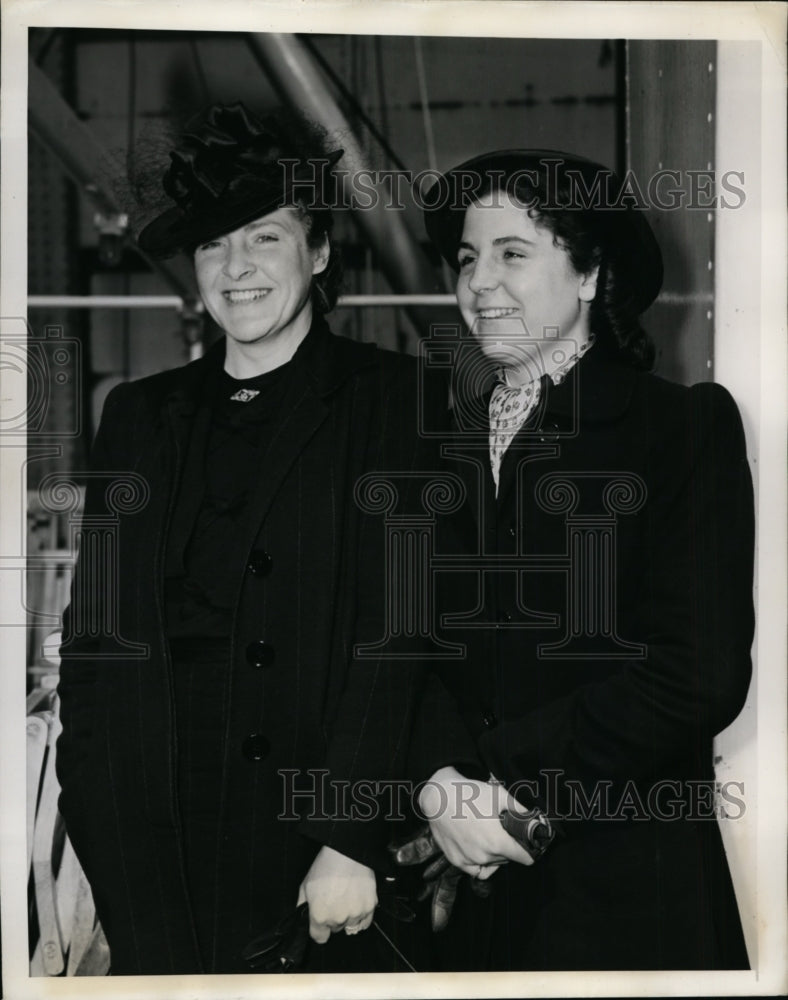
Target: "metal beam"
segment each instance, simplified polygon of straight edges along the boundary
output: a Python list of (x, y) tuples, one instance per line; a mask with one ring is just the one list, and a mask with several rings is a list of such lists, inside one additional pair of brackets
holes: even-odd
[[(297, 36), (290, 34), (265, 33), (248, 35), (249, 45), (284, 101), (319, 122), (331, 133), (341, 135), (341, 144), (345, 151), (339, 166), (343, 185), (344, 203), (353, 205), (352, 175), (362, 171), (367, 179), (376, 175), (368, 163), (348, 121), (329, 92), (327, 82), (304, 44)], [(406, 294), (443, 292), (439, 276), (406, 223), (403, 212), (385, 209), (390, 194), (380, 182), (375, 187), (378, 196), (371, 207), (353, 210), (353, 219), (376, 253), (382, 270), (394, 291)], [(415, 306), (409, 308), (409, 314), (421, 332), (428, 333), (430, 323), (443, 321), (434, 311), (426, 313)]]
[[(91, 200), (98, 212), (105, 216), (121, 214), (121, 208), (111, 191), (107, 189), (99, 173), (99, 167), (109, 162), (105, 149), (90, 129), (76, 114), (42, 70), (32, 62), (29, 67), (29, 114), (31, 131), (55, 156), (83, 194)], [(128, 240), (129, 245), (161, 275), (176, 294), (190, 303), (195, 303), (199, 298), (192, 269), (184, 258), (162, 262), (152, 260), (140, 251), (133, 240)]]
[[(129, 309), (170, 309), (181, 310), (184, 306), (183, 300), (177, 296), (133, 295), (103, 295), (81, 296), (57, 295), (29, 295), (28, 300), (28, 308), (102, 309), (106, 308)], [(403, 307), (416, 306), (454, 309), (456, 305), (455, 296), (446, 294), (407, 294), (401, 295), (375, 294), (341, 295), (337, 302), (337, 307), (353, 307), (357, 308), (376, 307)]]

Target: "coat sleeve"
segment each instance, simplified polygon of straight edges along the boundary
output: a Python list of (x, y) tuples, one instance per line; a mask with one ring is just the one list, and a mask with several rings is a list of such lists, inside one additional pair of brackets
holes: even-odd
[[(425, 491), (451, 477), (440, 455), (438, 438), (420, 433), (419, 426), (437, 426), (447, 412), (444, 387), (434, 384), (420, 401), (415, 368), (404, 362), (396, 377), (381, 385), (380, 427), (372, 428), (375, 442), (367, 456), (363, 473), (395, 484), (396, 502), (389, 510), (353, 509), (355, 554), (348, 560), (351, 579), (346, 589), (353, 594), (351, 645), (345, 652), (344, 682), (331, 718), (325, 766), (331, 779), (319, 808), (300, 825), (304, 834), (374, 868), (388, 868), (386, 846), (391, 830), (390, 820), (404, 819), (408, 813), (413, 782), (408, 770), (408, 754), (416, 711), (425, 694), (425, 655), (429, 642), (418, 620), (405, 623), (406, 606), (419, 592), (412, 575), (419, 572), (418, 554), (395, 551), (397, 543), (386, 532), (385, 518), (418, 519), (436, 526)], [(394, 643), (375, 655), (370, 650), (399, 618), (402, 633), (412, 630), (413, 636), (397, 656)], [(333, 793), (340, 782), (348, 789), (342, 802)], [(429, 603), (433, 595), (422, 590), (420, 597)], [(398, 575), (401, 566), (408, 566), (406, 575)], [(377, 494), (384, 500), (385, 486)], [(419, 607), (411, 608), (418, 618)]]
[[(88, 754), (91, 742), (96, 696), (99, 638), (91, 634), (89, 623), (103, 620), (101, 609), (105, 596), (90, 578), (91, 567), (82, 556), (78, 555), (72, 580), (70, 602), (64, 612), (58, 690), (62, 728), (57, 744), (56, 769), (61, 788), (67, 791), (71, 783), (78, 780), (80, 769)], [(97, 433), (91, 450), (90, 469), (92, 473), (112, 472), (120, 467), (115, 440), (127, 425), (124, 408), (128, 385), (122, 384), (112, 389), (106, 399)], [(86, 490), (83, 516), (95, 517), (107, 512), (105, 501), (107, 482), (103, 477), (89, 477)]]
[(687, 420), (672, 446), (671, 467), (678, 470), (668, 485), (656, 482), (647, 501), (643, 574), (635, 619), (648, 649), (644, 659), (629, 661), (597, 683), (588, 683), (563, 697), (481, 735), (480, 750), (490, 769), (509, 784), (534, 778), (542, 768), (556, 769), (586, 785), (587, 794), (597, 781), (643, 781), (670, 777), (675, 762), (692, 761), (702, 775), (710, 772), (710, 739), (736, 717), (744, 703), (751, 675), (750, 650), (754, 626), (752, 590), (754, 534), (753, 493), (740, 417), (731, 396), (717, 384), (696, 384), (687, 394)]

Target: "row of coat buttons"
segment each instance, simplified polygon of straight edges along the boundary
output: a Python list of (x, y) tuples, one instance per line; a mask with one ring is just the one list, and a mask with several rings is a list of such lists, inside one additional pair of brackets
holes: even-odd
[[(259, 669), (271, 666), (275, 658), (275, 652), (273, 646), (262, 640), (254, 640), (247, 645), (245, 653), (247, 662), (252, 666)], [(250, 761), (260, 761), (266, 758), (270, 751), (270, 743), (266, 737), (261, 734), (254, 733), (247, 736), (242, 742), (241, 749), (245, 758)], [(272, 557), (263, 550), (252, 550), (246, 567), (253, 576), (266, 577), (272, 572)]]
[(256, 576), (264, 577), (269, 575), (272, 569), (272, 559), (270, 555), (263, 550), (253, 550), (250, 555), (247, 565), (249, 572)]
[(271, 666), (275, 659), (275, 651), (272, 645), (262, 640), (255, 640), (248, 644), (245, 651), (246, 660), (253, 667), (262, 669)]
[(261, 734), (254, 733), (247, 736), (243, 741), (241, 747), (243, 755), (247, 760), (254, 761), (259, 761), (265, 759), (268, 755), (270, 751), (270, 742)]
[[(271, 666), (275, 658), (275, 652), (271, 645), (262, 640), (257, 640), (248, 644), (246, 648), (246, 658), (248, 663), (255, 668), (262, 668)], [(272, 567), (272, 557), (263, 550), (252, 550), (247, 565), (249, 572), (256, 576), (264, 577), (270, 574)]]

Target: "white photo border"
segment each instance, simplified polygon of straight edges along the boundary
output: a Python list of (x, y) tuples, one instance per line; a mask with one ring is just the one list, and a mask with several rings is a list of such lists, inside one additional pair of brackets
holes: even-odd
[[(239, 998), (394, 997), (647, 996), (775, 995), (787, 992), (786, 843), (786, 429), (786, 263), (785, 166), (786, 6), (780, 3), (533, 3), (528, 0), (403, 1), (399, 0), (302, 0), (298, 2), (178, 0), (3, 0), (1, 110), (2, 160), (2, 241), (0, 245), (0, 337), (16, 334), (19, 318), (26, 316), (27, 110), (27, 32), (29, 27), (96, 27), (159, 30), (273, 31), (360, 34), (682, 39), (753, 40), (761, 46), (761, 212), (759, 224), (761, 275), (751, 276), (759, 299), (761, 335), (748, 378), (742, 375), (734, 330), (722, 343), (717, 362), (739, 387), (733, 391), (742, 409), (759, 485), (757, 515), (761, 542), (756, 576), (758, 624), (756, 651), (760, 669), (757, 691), (757, 870), (755, 892), (758, 935), (756, 968), (750, 972), (665, 972), (416, 974), (339, 976), (211, 976), (77, 979), (28, 977), (24, 740), (25, 626), (19, 566), (25, 550), (19, 527), (24, 521), (24, 447), (4, 441), (0, 453), (0, 619), (3, 625), (0, 682), (0, 903), (2, 907), (3, 995), (10, 1000), (47, 1000), (51, 998)], [(0, 404), (5, 414), (24, 412), (24, 393), (0, 371)], [(718, 240), (736, 241), (735, 218), (729, 230), (717, 227)]]

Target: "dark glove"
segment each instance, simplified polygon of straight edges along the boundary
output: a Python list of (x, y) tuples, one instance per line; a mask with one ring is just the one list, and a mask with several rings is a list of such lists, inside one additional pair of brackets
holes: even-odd
[(284, 916), (273, 929), (265, 932), (254, 939), (243, 949), (241, 956), (252, 971), (278, 972), (283, 973), (294, 971), (303, 964), (309, 942), (309, 915), (307, 903), (303, 903)]
[(416, 865), (430, 861), (423, 873), (424, 885), (418, 896), (419, 902), (431, 898), (430, 911), (432, 931), (437, 932), (442, 931), (448, 924), (456, 899), (460, 880), (465, 876), (469, 879), (472, 890), (480, 897), (488, 897), (492, 889), (491, 880), (479, 880), (466, 875), (458, 868), (451, 864), (433, 840), (429, 826), (425, 825), (416, 832), (411, 838), (400, 845), (391, 849), (397, 864), (404, 866)]
[[(302, 903), (284, 916), (274, 928), (263, 933), (248, 943), (241, 953), (242, 958), (252, 971), (278, 972), (283, 973), (297, 971), (303, 964), (310, 941), (308, 903)], [(398, 893), (396, 879), (388, 877), (378, 884), (378, 908), (398, 921), (409, 922), (415, 920), (415, 913), (407, 904), (406, 898)]]

